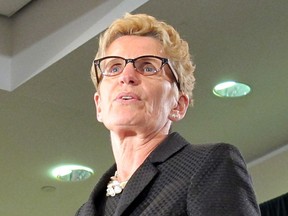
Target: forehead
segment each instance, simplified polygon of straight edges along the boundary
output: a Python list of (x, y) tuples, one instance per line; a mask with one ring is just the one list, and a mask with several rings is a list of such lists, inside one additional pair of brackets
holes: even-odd
[(106, 52), (106, 56), (117, 55), (115, 56), (120, 56), (128, 58), (134, 58), (143, 55), (156, 55), (164, 57), (163, 48), (162, 44), (161, 43), (158, 39), (152, 37), (146, 36), (138, 36), (130, 35), (128, 36), (122, 36), (116, 39), (107, 47)]

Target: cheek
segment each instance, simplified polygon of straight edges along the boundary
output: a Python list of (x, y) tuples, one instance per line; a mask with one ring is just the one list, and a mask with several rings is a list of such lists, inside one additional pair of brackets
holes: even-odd
[(101, 107), (100, 105), (102, 115), (107, 115), (107, 112), (109, 115), (109, 109), (110, 111), (109, 107), (109, 103), (107, 99), (108, 98), (104, 98), (104, 100), (102, 97), (101, 105)]
[(177, 106), (177, 102), (175, 94), (172, 90), (170, 86), (170, 88), (167, 87), (157, 91), (156, 89), (155, 92), (157, 92), (157, 95), (154, 95), (152, 103), (151, 103), (153, 107), (154, 113), (155, 111), (159, 114), (168, 115), (173, 108), (173, 107)]
[(98, 95), (99, 99), (98, 97), (98, 103), (96, 103), (96, 108), (98, 113), (101, 113), (101, 115), (105, 115), (105, 114), (107, 111), (108, 99), (108, 95), (104, 94), (107, 92), (102, 90), (104, 89), (102, 87), (101, 92), (102, 93)]
[(98, 89), (100, 99), (100, 103), (99, 104), (101, 108), (107, 107), (108, 103), (109, 105), (109, 100), (110, 100), (113, 88), (112, 86), (107, 84), (108, 83), (103, 80), (101, 81), (101, 85), (99, 85), (99, 91)]

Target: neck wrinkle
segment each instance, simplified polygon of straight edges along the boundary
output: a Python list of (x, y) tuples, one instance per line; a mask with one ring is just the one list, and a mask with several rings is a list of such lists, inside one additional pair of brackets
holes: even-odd
[(117, 167), (118, 176), (120, 181), (127, 181), (145, 160), (150, 154), (168, 135), (168, 134), (157, 133), (155, 136), (151, 135), (143, 138), (139, 136), (127, 136), (123, 139), (116, 135), (111, 133), (112, 148), (115, 160)]

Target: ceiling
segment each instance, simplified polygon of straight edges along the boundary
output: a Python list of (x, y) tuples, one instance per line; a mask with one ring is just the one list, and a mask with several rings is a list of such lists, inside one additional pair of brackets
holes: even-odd
[(30, 2), (32, 1), (30, 0), (0, 0), (0, 15), (8, 17), (10, 17), (16, 13), (20, 10)]
[[(180, 132), (186, 139), (195, 144), (218, 142), (232, 143), (239, 148), (247, 162), (253, 179), (259, 203), (288, 192), (288, 114), (287, 84), (288, 78), (288, 0), (273, 1), (265, 0), (224, 1), (186, 0), (171, 1), (163, 0), (140, 1), (136, 0), (88, 0), (82, 1), (72, 0), (52, 1), (38, 0), (31, 3), (13, 15), (0, 17), (0, 121), (0, 170), (1, 174), (0, 195), (0, 215), (11, 216), (51, 216), (73, 215), (78, 207), (86, 200), (101, 175), (113, 162), (108, 133), (102, 125), (96, 121), (93, 100), (94, 89), (89, 77), (89, 70), (96, 51), (98, 34), (106, 28), (112, 20), (128, 11), (148, 13), (173, 25), (189, 43), (197, 66), (196, 79), (196, 88), (194, 92), (195, 104), (189, 110), (184, 120), (174, 125), (173, 129)], [(71, 183), (60, 182), (53, 179), (49, 173), (57, 164), (84, 164), (94, 169), (95, 173), (91, 178), (83, 182)], [(234, 80), (249, 84), (253, 91), (246, 97), (231, 99), (219, 98), (213, 95), (212, 89), (215, 84), (227, 80)], [(45, 190), (44, 186), (53, 186), (55, 190)], [(18, 2), (13, 0), (1, 1), (0, 10), (3, 6), (3, 2)]]

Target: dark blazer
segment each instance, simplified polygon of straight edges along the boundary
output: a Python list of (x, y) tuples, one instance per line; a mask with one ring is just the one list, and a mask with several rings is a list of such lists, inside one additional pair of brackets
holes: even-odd
[[(172, 133), (154, 150), (133, 175), (128, 182), (122, 194), (115, 212), (114, 216), (178, 216), (182, 215), (199, 216), (255, 216), (260, 215), (258, 206), (252, 186), (251, 180), (246, 168), (245, 162), (237, 149), (231, 145), (227, 144), (215, 144), (191, 145), (177, 133)], [(114, 174), (116, 167), (115, 165), (105, 173), (96, 186), (89, 199), (77, 212), (75, 216), (100, 216), (103, 206), (102, 202), (105, 197), (107, 183)]]

